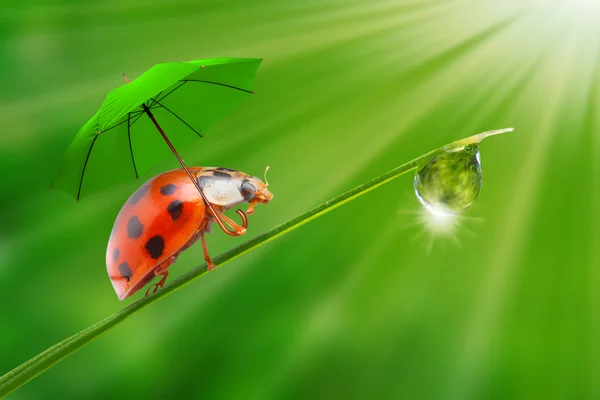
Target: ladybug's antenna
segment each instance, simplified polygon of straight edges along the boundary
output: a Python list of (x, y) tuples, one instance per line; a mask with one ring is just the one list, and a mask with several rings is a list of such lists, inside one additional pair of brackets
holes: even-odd
[(265, 186), (268, 187), (269, 185), (268, 181), (267, 180), (266, 175), (267, 173), (270, 168), (270, 166), (267, 166), (264, 173)]

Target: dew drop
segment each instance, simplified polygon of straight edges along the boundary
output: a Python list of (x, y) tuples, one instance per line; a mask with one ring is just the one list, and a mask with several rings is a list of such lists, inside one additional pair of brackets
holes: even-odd
[(470, 207), (479, 194), (482, 183), (482, 172), (478, 145), (472, 144), (433, 157), (417, 171), (414, 182), (415, 192), (418, 199), (433, 214), (443, 215), (460, 213)]

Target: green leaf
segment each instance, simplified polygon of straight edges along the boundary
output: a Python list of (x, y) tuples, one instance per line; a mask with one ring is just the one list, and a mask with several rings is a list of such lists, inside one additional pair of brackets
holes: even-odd
[[(99, 322), (51, 347), (6, 374), (0, 378), (0, 396), (4, 397), (25, 384), (32, 379), (80, 348), (97, 338), (105, 332), (119, 324), (134, 313), (168, 295), (203, 275), (208, 271), (205, 263), (181, 276), (152, 295), (141, 299)], [(358, 197), (363, 195), (396, 178), (421, 166), (433, 157), (451, 150), (479, 143), (486, 137), (496, 134), (512, 131), (512, 129), (503, 129), (479, 134), (452, 143), (425, 154), (336, 197), (226, 252), (214, 257), (213, 262), (219, 267), (236, 258), (296, 229), (314, 219)]]

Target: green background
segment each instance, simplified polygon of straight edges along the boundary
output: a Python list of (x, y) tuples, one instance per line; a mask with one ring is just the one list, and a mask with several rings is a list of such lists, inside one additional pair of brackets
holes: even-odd
[[(514, 126), (517, 131), (482, 142), (483, 190), (472, 208), (443, 228), (426, 216), (414, 195), (411, 175), (398, 179), (225, 266), (137, 314), (10, 395), (12, 399), (239, 398), (575, 399), (600, 397), (600, 155), (598, 86), (600, 77), (600, 6), (590, 1), (386, 1), (382, 0), (222, 1), (171, 0), (33, 1), (0, 4), (0, 127), (0, 375), (53, 344), (120, 309), (132, 299), (119, 303), (105, 271), (104, 256), (110, 230), (122, 203), (142, 182), (123, 183), (78, 203), (62, 192), (46, 190), (72, 137), (101, 104), (106, 91), (123, 84), (122, 70), (133, 79), (155, 63), (221, 56), (265, 58), (258, 72), (254, 94), (181, 154), (189, 165), (224, 166), (261, 176), (267, 164), (274, 200), (251, 216), (247, 237), (254, 236), (340, 193), (443, 144), (490, 129)], [(181, 255), (171, 274), (175, 277), (204, 261), (197, 244)], [(215, 231), (207, 239), (213, 256), (244, 241)], [(177, 166), (175, 159), (162, 162), (143, 179)]]

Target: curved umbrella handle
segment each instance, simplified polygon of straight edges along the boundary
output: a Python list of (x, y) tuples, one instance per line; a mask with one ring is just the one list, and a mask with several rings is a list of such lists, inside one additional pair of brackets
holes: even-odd
[[(245, 234), (248, 224), (247, 215), (239, 208), (236, 212), (242, 219), (242, 224), (241, 226), (237, 224), (232, 220), (223, 214), (215, 212), (214, 217), (216, 222), (225, 233), (231, 236), (239, 236)], [(222, 219), (234, 230), (231, 230), (225, 225), (221, 219)]]
[[(183, 161), (161, 127), (156, 120), (150, 109), (146, 104), (141, 104), (144, 110), (155, 126), (181, 165), (201, 196), (210, 213), (214, 218), (217, 223), (225, 233), (231, 236), (239, 236), (246, 233), (247, 223), (247, 217), (243, 211), (239, 209), (236, 211), (242, 218), (242, 226), (240, 226), (223, 214), (215, 210), (204, 194), (196, 178), (192, 174)], [(221, 219), (225, 220), (227, 223), (234, 230), (230, 230), (226, 227)]]

